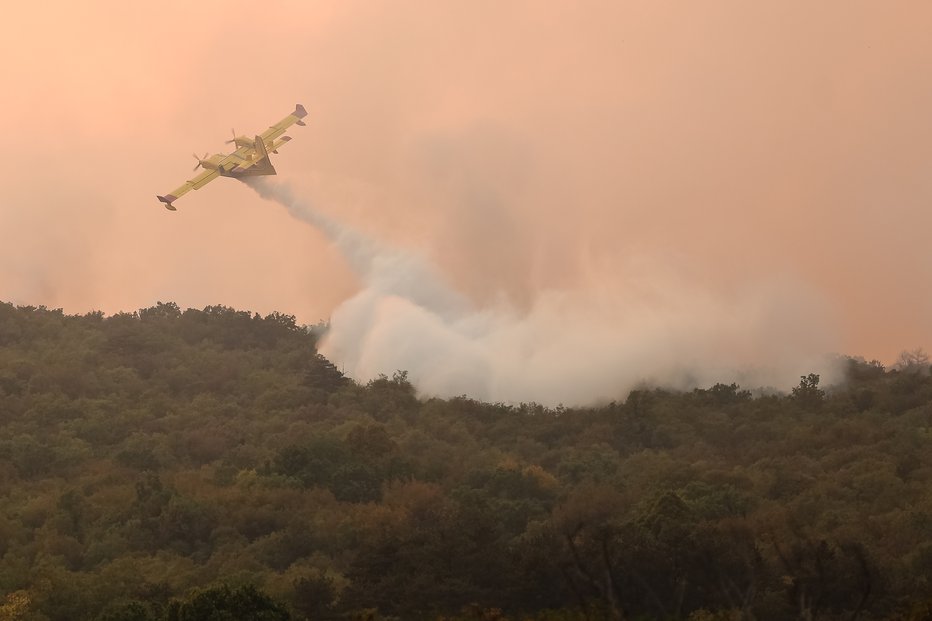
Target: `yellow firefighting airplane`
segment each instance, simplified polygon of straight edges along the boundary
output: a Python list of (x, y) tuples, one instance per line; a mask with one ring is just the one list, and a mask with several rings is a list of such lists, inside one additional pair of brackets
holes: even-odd
[(224, 176), (237, 178), (249, 176), (277, 174), (269, 158), (269, 152), (278, 154), (277, 149), (289, 141), (291, 137), (281, 135), (293, 124), (304, 126), (303, 118), (308, 114), (302, 104), (297, 104), (293, 112), (261, 134), (254, 137), (238, 136), (233, 131), (233, 139), (226, 142), (236, 145), (236, 150), (230, 154), (215, 154), (209, 157), (206, 153), (202, 159), (194, 154), (198, 162), (194, 169), (204, 168), (202, 173), (165, 196), (156, 196), (168, 210), (176, 211), (173, 202), (192, 189), (197, 190), (219, 176)]

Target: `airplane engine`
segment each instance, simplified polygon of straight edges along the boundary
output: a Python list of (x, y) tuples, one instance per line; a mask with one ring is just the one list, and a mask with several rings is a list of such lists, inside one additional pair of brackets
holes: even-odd
[(253, 148), (255, 147), (255, 143), (254, 139), (247, 136), (237, 136), (235, 133), (235, 129), (231, 129), (232, 136), (233, 136), (232, 140), (226, 141), (225, 144), (233, 144), (237, 147), (248, 147)]

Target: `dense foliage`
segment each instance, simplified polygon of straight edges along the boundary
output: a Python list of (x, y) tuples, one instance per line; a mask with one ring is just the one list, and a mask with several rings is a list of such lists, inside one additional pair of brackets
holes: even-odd
[(196, 621), (210, 619), (460, 618), (481, 619), (921, 619), (932, 612), (932, 389), (928, 360), (919, 355), (895, 369), (849, 359), (846, 385), (823, 391), (818, 376), (806, 375), (792, 394), (755, 396), (733, 384), (680, 393), (646, 389), (632, 392), (624, 402), (583, 409), (481, 403), (468, 399), (418, 399), (403, 372), (358, 386), (316, 353), (315, 335), (284, 314), (263, 317), (222, 307), (183, 311), (166, 303), (131, 314), (70, 316), (54, 309), (0, 306), (0, 620)]

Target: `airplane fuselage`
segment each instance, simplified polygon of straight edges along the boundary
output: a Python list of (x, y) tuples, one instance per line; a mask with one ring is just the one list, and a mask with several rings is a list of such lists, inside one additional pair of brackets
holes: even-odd
[[(197, 159), (202, 167), (209, 170), (217, 170), (222, 174), (230, 170), (236, 169), (234, 167), (224, 167), (219, 164), (222, 161), (229, 156), (228, 155), (222, 154), (215, 154), (209, 158), (203, 159)], [(256, 158), (251, 154), (247, 154), (245, 157), (238, 158), (245, 162), (251, 162)]]

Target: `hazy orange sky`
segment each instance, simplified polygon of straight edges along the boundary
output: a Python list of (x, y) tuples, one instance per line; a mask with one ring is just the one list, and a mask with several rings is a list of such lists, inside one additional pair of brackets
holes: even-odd
[(525, 306), (540, 290), (610, 286), (613, 275), (635, 264), (675, 272), (694, 286), (724, 297), (758, 283), (793, 282), (829, 319), (842, 352), (890, 361), (903, 349), (932, 346), (932, 36), (932, 4), (925, 2), (798, 1), (626, 2), (489, 2), (454, 2), (18, 3), (4, 7), (0, 108), (6, 146), (0, 156), (0, 300), (60, 307), (69, 312), (132, 310), (170, 299), (183, 307), (222, 304), (267, 313), (277, 309), (310, 323), (327, 316), (359, 286), (342, 259), (319, 234), (233, 180), (221, 179), (179, 200), (177, 213), (166, 212), (155, 198), (191, 177), (192, 152), (221, 152), (231, 129), (256, 134), (303, 102), (309, 113), (307, 127), (288, 132), (295, 138), (274, 161), (279, 172), (324, 212), (382, 240), (427, 252), (456, 287), (478, 302), (506, 298)]

